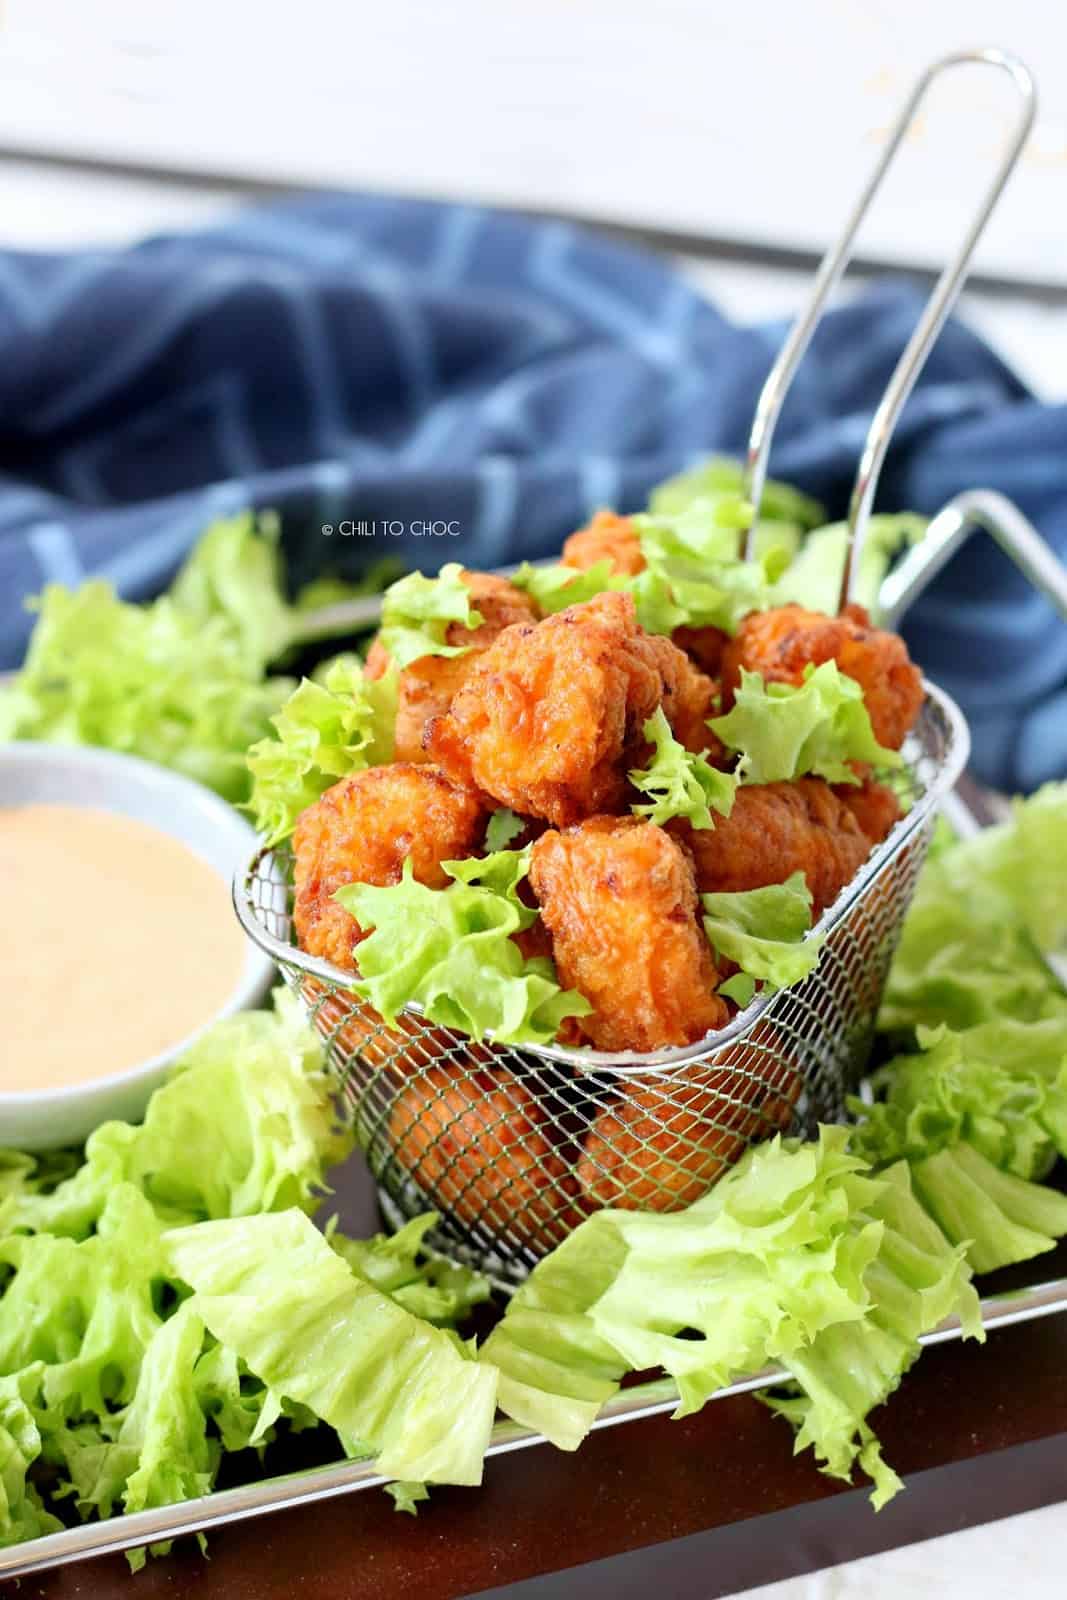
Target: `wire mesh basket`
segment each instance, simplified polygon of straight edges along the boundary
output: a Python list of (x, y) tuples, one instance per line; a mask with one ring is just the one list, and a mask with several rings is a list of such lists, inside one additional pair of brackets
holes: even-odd
[(234, 889), (238, 915), (251, 937), (272, 956), (325, 1042), (329, 1062), (380, 1190), (388, 1221), (395, 1226), (431, 1208), (441, 1213), (435, 1241), (442, 1250), (488, 1271), (500, 1283), (515, 1283), (586, 1215), (606, 1205), (675, 1210), (700, 1197), (749, 1146), (778, 1132), (811, 1133), (818, 1122), (840, 1119), (866, 1062), (887, 970), (927, 847), (937, 802), (954, 784), (966, 760), (969, 738), (960, 712), (944, 694), (927, 684), (925, 704), (894, 777), (907, 813), (812, 930), (825, 938), (817, 967), (803, 982), (757, 1002), (699, 1044), (645, 1055), (479, 1043), (429, 1021), (411, 1007), (390, 1027), (351, 992), (352, 975), (293, 946), (291, 857), (287, 847), (259, 853)]

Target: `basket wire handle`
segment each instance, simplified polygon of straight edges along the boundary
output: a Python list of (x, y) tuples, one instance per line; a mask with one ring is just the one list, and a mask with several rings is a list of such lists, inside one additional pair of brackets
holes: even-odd
[(932, 83), (945, 72), (962, 65), (986, 65), (1009, 74), (1021, 103), (1015, 128), (960, 247), (941, 273), (921, 318), (892, 375), (868, 431), (850, 502), (845, 564), (840, 591), (840, 605), (850, 601), (871, 507), (892, 431), (929, 352), (958, 295), (977, 244), (1031, 131), (1036, 109), (1036, 91), (1030, 72), (1018, 58), (996, 48), (952, 53), (931, 64), (918, 79), (861, 194), (836, 241), (820, 263), (808, 302), (795, 320), (759, 396), (748, 445), (743, 492), (754, 508), (753, 521), (743, 537), (743, 557), (751, 560), (773, 434), (789, 386), (808, 347), (826, 303), (848, 265), (857, 232)]
[(922, 540), (910, 549), (881, 582), (877, 609), (879, 626), (895, 630), (913, 602), (975, 531), (984, 530), (1067, 621), (1067, 570), (1055, 552), (1014, 503), (998, 491), (981, 489), (958, 493), (933, 517)]

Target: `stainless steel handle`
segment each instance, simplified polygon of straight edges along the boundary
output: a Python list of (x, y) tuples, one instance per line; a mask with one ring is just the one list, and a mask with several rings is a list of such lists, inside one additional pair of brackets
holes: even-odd
[[(870, 426), (855, 481), (849, 509), (849, 538), (841, 589), (841, 605), (851, 598), (879, 473), (899, 414), (959, 292), (978, 241), (1029, 136), (1036, 109), (1036, 89), (1027, 67), (1015, 57), (996, 48), (952, 53), (934, 63), (921, 75), (899, 116), (872, 173), (835, 244), (829, 249), (817, 272), (808, 301), (796, 319), (760, 394), (749, 440), (745, 472), (745, 492), (758, 517), (774, 430), (787, 392), (828, 299), (846, 269), (859, 228), (932, 83), (944, 73), (965, 64), (989, 66), (1010, 76), (1022, 102), (1015, 129), (959, 248), (941, 274), (919, 322), (891, 378)], [(745, 556), (752, 556), (755, 520), (743, 539)]]
[(912, 603), (976, 529), (986, 532), (1040, 592), (1044, 594), (1067, 621), (1067, 570), (1056, 554), (1021, 511), (1007, 497), (993, 490), (974, 490), (958, 494), (943, 507), (932, 520), (922, 541), (910, 549), (880, 585), (877, 617), (882, 626), (894, 630)]

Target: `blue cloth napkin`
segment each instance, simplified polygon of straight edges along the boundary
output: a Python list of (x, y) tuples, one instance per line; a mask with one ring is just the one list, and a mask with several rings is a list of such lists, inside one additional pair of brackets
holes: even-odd
[[(547, 554), (598, 505), (639, 508), (651, 486), (710, 450), (741, 451), (757, 393), (782, 336), (782, 327), (738, 328), (703, 300), (663, 260), (571, 226), (463, 207), (350, 195), (320, 195), (248, 210), (203, 233), (152, 239), (130, 250), (59, 255), (0, 252), (0, 661), (16, 664), (29, 630), (21, 600), (44, 582), (103, 574), (127, 597), (147, 597), (162, 588), (205, 523), (248, 504), (279, 507), (295, 580), (326, 570), (353, 573), (387, 552), (431, 570), (450, 558), (485, 567)], [(1026, 788), (1067, 771), (1067, 629), (991, 544), (974, 539), (914, 610), (905, 631), (925, 670), (959, 699), (973, 723), (976, 771), (997, 786)], [(881, 485), (880, 507), (932, 512), (959, 489), (991, 486), (1010, 494), (1067, 556), (1067, 408), (1039, 404), (979, 338), (955, 323), (941, 337), (899, 428)], [(783, 413), (771, 466), (842, 513), (868, 419), (919, 312), (916, 290), (881, 286), (825, 318)]]

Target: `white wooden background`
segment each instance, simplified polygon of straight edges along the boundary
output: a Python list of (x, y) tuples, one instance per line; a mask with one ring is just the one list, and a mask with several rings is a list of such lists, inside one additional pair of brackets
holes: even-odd
[[(999, 42), (1029, 59), (1041, 79), (1044, 109), (1032, 149), (981, 254), (985, 272), (1067, 284), (1067, 9), (1062, 0), (723, 0), (305, 0), (294, 6), (263, 0), (5, 0), (0, 27), (0, 147), (288, 183), (323, 183), (470, 197), (745, 242), (820, 249), (867, 169), (879, 138), (922, 63), (950, 48)], [(979, 70), (960, 74), (939, 93), (863, 242), (867, 254), (907, 264), (936, 264), (958, 235), (958, 218), (993, 152), (1011, 100), (1008, 82)]]

